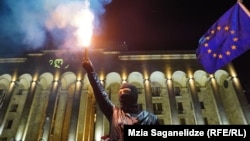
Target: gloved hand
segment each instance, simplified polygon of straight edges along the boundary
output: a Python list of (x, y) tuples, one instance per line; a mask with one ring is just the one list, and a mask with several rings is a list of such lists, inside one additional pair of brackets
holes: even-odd
[(82, 63), (83, 68), (88, 72), (86, 73), (89, 73), (94, 72), (94, 68), (92, 63), (90, 59), (88, 58), (86, 59), (84, 59)]

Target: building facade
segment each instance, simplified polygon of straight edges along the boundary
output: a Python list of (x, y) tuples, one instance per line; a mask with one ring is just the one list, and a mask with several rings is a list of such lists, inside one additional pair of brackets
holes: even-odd
[[(109, 133), (108, 122), (97, 105), (85, 71), (81, 64), (84, 52), (80, 50), (42, 50), (44, 51), (33, 53), (28, 53), (23, 56), (15, 58), (0, 58), (0, 141), (6, 141), (13, 140), (24, 141), (28, 140), (37, 141), (100, 141), (102, 136)], [(207, 74), (197, 60), (193, 51), (107, 51), (99, 49), (91, 49), (88, 53), (103, 84), (112, 101), (117, 105), (119, 104), (117, 94), (121, 83), (126, 82), (134, 84), (139, 89), (139, 97), (138, 101), (142, 109), (150, 111), (154, 113), (159, 117), (161, 124), (168, 125), (226, 125), (233, 124), (248, 125), (250, 121), (249, 103), (247, 101), (233, 65), (230, 64), (212, 74)]]

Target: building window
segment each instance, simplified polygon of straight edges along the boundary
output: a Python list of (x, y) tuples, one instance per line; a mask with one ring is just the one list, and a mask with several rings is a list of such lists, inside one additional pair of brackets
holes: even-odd
[(180, 88), (178, 87), (174, 87), (174, 92), (175, 96), (180, 96)]
[(225, 88), (228, 88), (229, 85), (227, 80), (224, 80), (223, 84)]
[(10, 129), (13, 123), (13, 120), (8, 120), (5, 126), (5, 129)]
[(200, 102), (201, 109), (205, 109), (205, 107), (203, 102)]
[(204, 124), (207, 125), (208, 125), (208, 119), (206, 118), (204, 118)]
[(200, 87), (198, 86), (196, 86), (196, 90), (197, 92), (201, 92)]
[(17, 93), (17, 95), (22, 95), (23, 89), (19, 89)]
[(185, 125), (186, 123), (185, 119), (184, 118), (180, 118), (180, 123), (181, 125)]
[(183, 114), (184, 112), (183, 106), (181, 102), (178, 102), (177, 105), (178, 114)]
[(154, 114), (162, 114), (162, 110), (163, 112), (162, 108), (162, 104), (160, 103), (153, 103), (153, 108)]
[(161, 90), (161, 88), (159, 87), (152, 87), (152, 96), (156, 97), (160, 96)]
[(13, 104), (10, 109), (10, 112), (17, 112), (18, 104)]

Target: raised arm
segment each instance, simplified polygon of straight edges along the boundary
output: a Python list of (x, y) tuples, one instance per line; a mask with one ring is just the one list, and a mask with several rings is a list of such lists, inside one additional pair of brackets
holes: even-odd
[(94, 92), (95, 97), (98, 104), (104, 115), (110, 120), (113, 113), (113, 109), (115, 105), (111, 102), (108, 95), (103, 87), (99, 78), (97, 74), (94, 69), (92, 62), (88, 59), (85, 59), (82, 64), (83, 67), (86, 71), (88, 75), (89, 80)]

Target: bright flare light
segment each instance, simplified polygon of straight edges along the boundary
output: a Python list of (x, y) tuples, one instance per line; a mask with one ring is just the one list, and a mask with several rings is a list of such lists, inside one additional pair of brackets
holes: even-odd
[(74, 23), (78, 28), (75, 34), (77, 38), (78, 44), (81, 47), (89, 47), (91, 43), (92, 36), (94, 27), (94, 15), (91, 10), (89, 1), (84, 1), (84, 5), (83, 10), (80, 11), (76, 16), (76, 18), (74, 18)]

